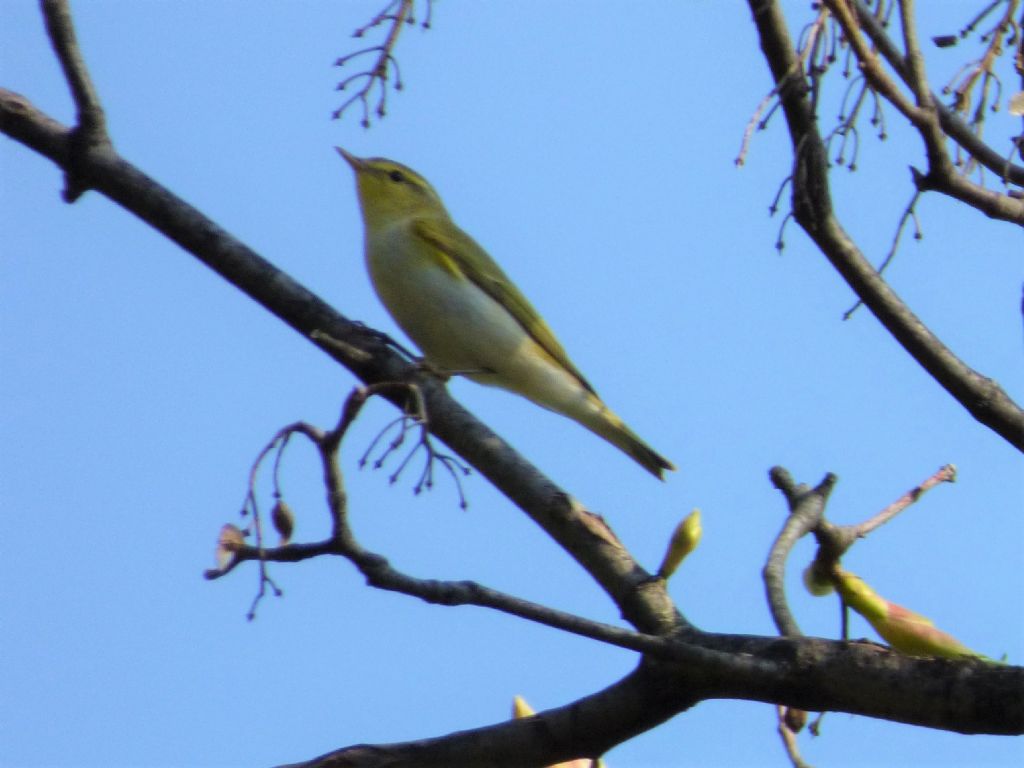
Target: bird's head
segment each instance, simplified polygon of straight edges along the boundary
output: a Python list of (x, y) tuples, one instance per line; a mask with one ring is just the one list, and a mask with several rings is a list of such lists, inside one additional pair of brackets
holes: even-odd
[(352, 168), (356, 175), (358, 193), (365, 223), (370, 228), (385, 226), (395, 221), (415, 216), (448, 216), (439, 196), (425, 179), (413, 170), (397, 162), (383, 158), (357, 158), (338, 146), (337, 150)]

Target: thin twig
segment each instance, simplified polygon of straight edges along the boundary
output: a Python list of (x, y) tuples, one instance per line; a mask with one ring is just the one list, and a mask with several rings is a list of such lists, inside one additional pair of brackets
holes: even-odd
[[(901, 239), (902, 233), (908, 220), (912, 220), (914, 224), (914, 240), (922, 240), (921, 226), (916, 213), (916, 204), (922, 194), (921, 190), (915, 188), (914, 192), (900, 219), (889, 250), (877, 270), (879, 276), (885, 271), (895, 256)], [(844, 313), (842, 317), (844, 321), (849, 320), (858, 308), (864, 304), (859, 298), (853, 306)]]
[[(824, 579), (839, 565), (841, 559), (853, 544), (893, 518), (919, 499), (927, 491), (943, 482), (955, 482), (957, 469), (951, 464), (946, 464), (930, 477), (909, 491), (875, 515), (859, 524), (837, 525), (822, 518), (813, 531), (818, 544), (818, 549), (810, 568), (813, 573)], [(846, 615), (843, 613), (843, 635), (845, 639)]]
[(67, 0), (42, 0), (42, 9), (48, 34), (63, 71), (77, 109), (78, 129), (85, 133), (91, 141), (108, 141), (105, 115), (97, 92), (91, 79), (79, 46)]
[(904, 43), (904, 59), (906, 63), (908, 74), (908, 84), (915, 96), (918, 106), (930, 109), (933, 108), (933, 100), (924, 65), (924, 58), (918, 40), (913, 3), (913, 0), (897, 0), (899, 6), (901, 27)]
[(810, 764), (802, 759), (797, 742), (797, 732), (790, 725), (788, 721), (792, 710), (782, 705), (776, 705), (776, 711), (778, 722), (778, 731), (782, 740), (788, 756), (794, 768), (812, 768)]
[(809, 25), (807, 31), (807, 36), (799, 50), (799, 54), (791, 69), (784, 78), (779, 81), (760, 102), (746, 125), (741, 143), (741, 148), (734, 162), (738, 166), (744, 165), (751, 138), (755, 130), (762, 130), (767, 124), (767, 117), (762, 121), (761, 117), (765, 110), (776, 98), (782, 90), (803, 75), (803, 66), (811, 51), (815, 48), (821, 31), (824, 27), (829, 15), (827, 10), (822, 8), (814, 22)]
[(110, 143), (104, 111), (79, 47), (69, 7), (66, 0), (42, 0), (42, 9), (49, 38), (62, 68), (77, 110), (77, 124), (71, 134), (70, 150), (65, 175), (65, 187), (62, 194), (64, 201), (71, 203), (78, 199), (89, 187), (88, 181), (83, 177), (79, 155), (95, 147), (109, 147)]
[[(383, 382), (354, 389), (345, 401), (336, 427), (327, 432), (301, 421), (280, 429), (261, 451), (250, 469), (246, 502), (253, 511), (256, 540), (253, 546), (244, 545), (232, 547), (233, 559), (223, 567), (207, 570), (204, 575), (211, 580), (223, 577), (244, 561), (256, 560), (260, 569), (259, 588), (248, 615), (251, 620), (268, 587), (280, 595), (280, 590), (265, 571), (269, 562), (296, 562), (325, 555), (341, 556), (349, 560), (362, 572), (370, 586), (414, 596), (430, 603), (448, 605), (473, 605), (490, 608), (538, 623), (620, 647), (667, 658), (677, 658), (680, 652), (664, 639), (601, 623), (512, 596), (470, 581), (444, 581), (414, 578), (393, 568), (383, 556), (365, 549), (358, 542), (350, 523), (344, 479), (339, 464), (340, 444), (370, 397), (402, 389), (416, 394), (416, 386), (402, 382)], [(327, 507), (332, 523), (332, 534), (329, 539), (312, 543), (290, 543), (268, 548), (263, 546), (255, 489), (259, 467), (276, 447), (275, 470), (287, 440), (294, 434), (302, 434), (318, 449), (325, 479)], [(418, 397), (414, 409), (426, 409), (422, 398)]]
[(398, 389), (406, 391), (413, 401), (403, 415), (391, 421), (377, 434), (359, 460), (360, 468), (366, 465), (372, 452), (392, 427), (398, 426), (398, 433), (384, 448), (382, 452), (372, 464), (374, 469), (382, 468), (390, 456), (404, 444), (407, 432), (412, 429), (419, 429), (419, 437), (416, 443), (400, 462), (396, 469), (389, 476), (389, 483), (395, 484), (421, 448), (425, 451), (425, 459), (419, 477), (413, 486), (413, 495), (419, 495), (424, 489), (429, 490), (433, 488), (434, 482), (433, 466), (438, 461), (453, 480), (459, 497), (459, 506), (464, 510), (468, 508), (468, 502), (460, 476), (468, 476), (471, 472), (470, 467), (454, 455), (438, 450), (430, 434), (430, 423), (425, 400), (419, 386), (414, 383), (398, 382), (386, 382), (369, 394)]
[(887, 522), (918, 500), (924, 493), (942, 483), (952, 483), (956, 481), (957, 470), (953, 464), (947, 464), (942, 467), (930, 477), (904, 494), (898, 499), (875, 515), (861, 523), (851, 527), (857, 538), (861, 538)]
[[(363, 114), (361, 125), (368, 128), (370, 124), (369, 96), (376, 85), (380, 89), (374, 112), (380, 119), (386, 115), (386, 102), (391, 70), (395, 72), (394, 84), (395, 90), (402, 90), (403, 86), (397, 60), (393, 54), (399, 36), (404, 25), (412, 22), (412, 11), (415, 0), (393, 0), (369, 22), (355, 31), (353, 37), (361, 37), (370, 29), (386, 22), (391, 22), (383, 43), (337, 58), (335, 66), (344, 66), (359, 57), (377, 52), (377, 58), (369, 69), (349, 77), (339, 83), (335, 90), (344, 90), (353, 82), (365, 78), (365, 82), (354, 94), (332, 113), (333, 119), (339, 119), (350, 106), (357, 101), (361, 102)], [(429, 28), (430, 12), (430, 0), (428, 0), (427, 21), (423, 23), (424, 28)]]
[(877, 54), (869, 48), (861, 33), (861, 28), (845, 0), (823, 0), (842, 28), (845, 36), (853, 50), (860, 68), (870, 82), (873, 88), (881, 93), (885, 99), (894, 105), (908, 120), (917, 125), (925, 120), (919, 108), (907, 100), (896, 85), (881, 66)]
[[(303, 434), (314, 441), (321, 438), (323, 433), (315, 427), (298, 421), (279, 430), (258, 454), (250, 469), (246, 493), (241, 512), (243, 518), (251, 513), (253, 534), (256, 542), (253, 549), (258, 552), (264, 551), (263, 542), (262, 516), (259, 509), (256, 487), (259, 470), (263, 462), (271, 452), (277, 448), (273, 465), (273, 491), (275, 499), (280, 499), (279, 466), (283, 452), (292, 434)], [(257, 607), (265, 595), (268, 585), (275, 596), (281, 597), (284, 593), (271, 578), (263, 559), (257, 558), (259, 562), (258, 568), (259, 582), (257, 593), (247, 613), (247, 620), (255, 619)], [(227, 567), (209, 573), (218, 572), (222, 575), (233, 569), (241, 560), (237, 553)]]

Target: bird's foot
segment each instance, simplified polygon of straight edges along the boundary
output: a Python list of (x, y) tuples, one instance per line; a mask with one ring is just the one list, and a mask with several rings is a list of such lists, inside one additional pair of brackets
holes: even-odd
[(443, 383), (456, 376), (468, 376), (491, 375), (495, 373), (492, 369), (484, 368), (448, 369), (437, 365), (429, 361), (425, 358), (418, 358), (415, 362), (416, 369), (425, 374), (440, 379)]
[(360, 321), (353, 321), (353, 324), (359, 327), (361, 331), (374, 338), (385, 345), (394, 349), (410, 361), (414, 361), (418, 359), (414, 353), (388, 334), (371, 327)]

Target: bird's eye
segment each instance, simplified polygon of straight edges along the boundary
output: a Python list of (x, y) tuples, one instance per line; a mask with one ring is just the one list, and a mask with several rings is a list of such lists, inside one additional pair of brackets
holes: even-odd
[(400, 183), (406, 181), (406, 176), (401, 172), (397, 170), (392, 170), (388, 175), (393, 182)]

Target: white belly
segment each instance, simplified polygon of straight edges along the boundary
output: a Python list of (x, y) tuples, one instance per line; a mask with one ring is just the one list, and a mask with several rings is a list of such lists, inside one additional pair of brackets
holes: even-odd
[(405, 239), (397, 236), (380, 238), (373, 246), (374, 258), (369, 258), (370, 242), (368, 246), (367, 265), (378, 296), (398, 324), (422, 351), (428, 362), (444, 370), (462, 372), (478, 382), (515, 391), (550, 409), (580, 419), (587, 410), (595, 414), (604, 407), (569, 373), (552, 359), (502, 306), (470, 281), (451, 274), (435, 263), (411, 257)]

